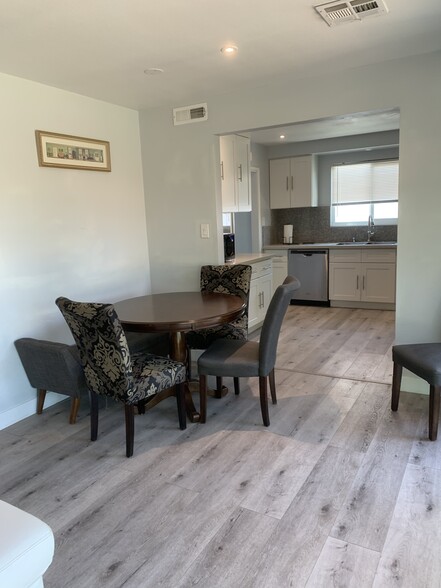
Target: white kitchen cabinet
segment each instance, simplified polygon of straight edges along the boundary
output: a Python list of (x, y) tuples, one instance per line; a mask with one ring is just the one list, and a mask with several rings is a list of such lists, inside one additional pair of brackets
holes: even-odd
[(316, 160), (312, 154), (305, 156), (270, 160), (270, 207), (273, 209), (317, 206), (317, 195)]
[(222, 208), (223, 212), (240, 212), (251, 211), (250, 170), (250, 140), (246, 137), (238, 135), (228, 135), (220, 137), (220, 160), (222, 191)]
[(347, 247), (343, 250), (331, 250), (329, 268), (329, 296), (331, 301), (356, 302), (379, 304), (395, 304), (396, 275), (396, 251), (392, 249), (377, 249), (373, 250), (355, 249), (348, 250)]
[(249, 332), (261, 326), (265, 317), (272, 295), (272, 259), (252, 263), (252, 272), (250, 288), (249, 306), (248, 308), (249, 312), (248, 326)]
[(266, 250), (265, 252), (269, 254), (273, 255), (272, 260), (272, 290), (273, 294), (279, 285), (283, 283), (288, 274), (288, 250)]

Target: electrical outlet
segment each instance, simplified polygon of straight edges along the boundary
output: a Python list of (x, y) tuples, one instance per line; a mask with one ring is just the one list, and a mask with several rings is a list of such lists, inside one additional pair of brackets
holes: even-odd
[(200, 226), (200, 230), (201, 238), (206, 239), (210, 238), (209, 237), (209, 224), (207, 223), (202, 223)]

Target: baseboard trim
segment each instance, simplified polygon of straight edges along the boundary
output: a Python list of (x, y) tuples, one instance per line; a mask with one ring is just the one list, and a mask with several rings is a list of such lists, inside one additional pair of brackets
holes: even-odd
[[(4, 429), (36, 413), (36, 398), (27, 402), (0, 413), (0, 430)], [(48, 392), (45, 399), (44, 406), (45, 409), (66, 399), (68, 397), (57, 393), (56, 393)]]
[(395, 310), (395, 303), (380, 303), (368, 302), (348, 301), (330, 300), (330, 307), (351, 308), (369, 309), (376, 310)]

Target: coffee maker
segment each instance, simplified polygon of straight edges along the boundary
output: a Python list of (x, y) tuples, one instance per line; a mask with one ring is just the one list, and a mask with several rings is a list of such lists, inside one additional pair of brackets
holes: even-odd
[(235, 258), (235, 233), (223, 233), (224, 247), (224, 262), (233, 261)]

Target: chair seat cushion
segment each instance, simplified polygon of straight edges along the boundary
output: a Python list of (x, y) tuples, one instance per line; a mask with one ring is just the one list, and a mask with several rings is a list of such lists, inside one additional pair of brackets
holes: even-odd
[(423, 343), (419, 344), (411, 344), (397, 345), (393, 347), (392, 352), (393, 361), (425, 380), (431, 385), (441, 385), (441, 343)]
[(131, 356), (133, 378), (138, 382), (130, 396), (126, 401), (127, 403), (134, 404), (150, 397), (164, 390), (186, 381), (186, 368), (184, 364), (165, 357), (141, 353), (136, 353)]
[(206, 349), (214, 342), (219, 339), (242, 340), (246, 340), (248, 335), (247, 328), (240, 327), (234, 323), (230, 323), (214, 327), (191, 331), (186, 334), (186, 344), (191, 349)]
[(220, 339), (212, 344), (198, 359), (198, 370), (199, 374), (208, 375), (215, 375), (221, 377), (250, 377), (268, 374), (259, 374), (259, 343), (254, 341), (242, 341), (236, 340)]

